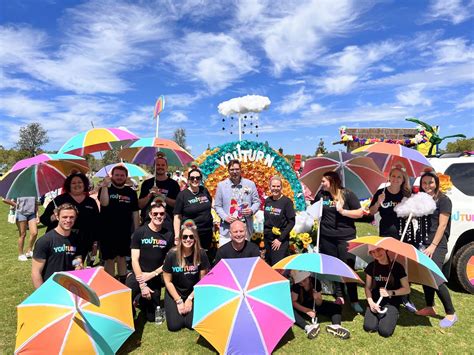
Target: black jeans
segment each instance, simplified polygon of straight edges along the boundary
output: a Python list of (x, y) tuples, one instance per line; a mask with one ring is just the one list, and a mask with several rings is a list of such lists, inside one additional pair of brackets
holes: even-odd
[[(428, 307), (434, 307), (434, 296), (436, 292), (444, 307), (446, 315), (450, 315), (455, 314), (455, 311), (450, 294), (445, 282), (439, 286), (437, 290), (428, 286), (423, 286), (425, 297), (425, 302)], [(432, 259), (439, 268), (442, 269), (443, 264), (445, 256), (447, 252), (447, 248), (444, 246), (438, 246), (433, 254)]]
[[(320, 252), (328, 255), (336, 257), (344, 262), (354, 270), (355, 264), (355, 256), (347, 251), (348, 245), (347, 240), (340, 239), (332, 237), (321, 236), (320, 237)], [(352, 282), (346, 284), (347, 289), (349, 298), (351, 302), (358, 302), (357, 284)], [(336, 297), (343, 297), (343, 284), (338, 282), (334, 282)]]
[(373, 313), (368, 306), (364, 318), (364, 322), (363, 327), (365, 331), (369, 332), (373, 332), (377, 331), (381, 336), (385, 337), (389, 337), (393, 334), (398, 320), (399, 314), (398, 308), (390, 304), (386, 304), (387, 312), (384, 314)]
[[(148, 300), (143, 297), (139, 296), (139, 306), (145, 313), (147, 320), (151, 322), (155, 322), (155, 313), (156, 307), (160, 305), (160, 301), (161, 291), (162, 284), (161, 277), (155, 277), (147, 281), (147, 286), (153, 291), (155, 291), (151, 294), (151, 298), (152, 299)], [(132, 273), (127, 276), (125, 284), (132, 290), (132, 303), (138, 295), (141, 295), (141, 290), (134, 273)]]
[(275, 265), (278, 262), (284, 258), (289, 255), (289, 241), (287, 240), (281, 243), (279, 250), (272, 250), (272, 240), (268, 239), (264, 239), (265, 249), (266, 250), (265, 255), (265, 259), (267, 263), (271, 266)]
[(169, 294), (166, 290), (164, 303), (165, 309), (166, 320), (167, 326), (169, 331), (178, 331), (184, 328), (192, 329), (193, 309), (188, 313), (184, 315), (179, 314), (176, 303), (173, 298)]
[[(341, 324), (342, 317), (341, 315), (342, 311), (342, 307), (332, 302), (327, 301), (323, 301), (321, 305), (315, 307), (316, 315), (317, 316), (320, 314), (326, 316), (330, 318), (332, 324)], [(307, 324), (305, 318), (309, 318), (305, 313), (298, 311), (294, 308), (295, 324), (301, 328), (304, 329)], [(304, 306), (312, 309), (313, 305), (304, 304)]]

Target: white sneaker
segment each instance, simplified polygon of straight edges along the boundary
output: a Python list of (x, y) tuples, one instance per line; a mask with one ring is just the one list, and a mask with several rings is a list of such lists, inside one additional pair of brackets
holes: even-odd
[(306, 325), (305, 327), (305, 331), (307, 335), (308, 339), (313, 339), (317, 337), (320, 331), (320, 327), (319, 323), (315, 323), (317, 324)]
[(28, 252), (24, 255), (28, 258), (32, 258), (33, 254), (33, 252), (31, 251)]
[(28, 259), (26, 255), (23, 254), (18, 256), (18, 261), (27, 261)]

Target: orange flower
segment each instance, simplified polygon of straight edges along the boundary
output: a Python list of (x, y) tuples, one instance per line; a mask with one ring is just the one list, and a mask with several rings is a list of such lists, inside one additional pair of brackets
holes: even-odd
[(437, 173), (438, 178), (439, 176), (439, 181), (440, 187), (439, 185), (440, 190), (444, 193), (451, 189), (453, 185), (449, 175), (446, 175), (441, 173)]

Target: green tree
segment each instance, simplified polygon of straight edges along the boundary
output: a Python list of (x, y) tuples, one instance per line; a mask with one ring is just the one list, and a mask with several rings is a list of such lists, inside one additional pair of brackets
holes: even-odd
[(447, 143), (446, 150), (447, 153), (461, 152), (466, 151), (474, 151), (474, 138), (469, 138), (467, 139), (459, 139), (453, 142), (451, 142)]
[(102, 167), (107, 165), (120, 162), (119, 154), (120, 150), (118, 149), (111, 149), (113, 150), (106, 151), (105, 154), (103, 154), (101, 161), (101, 163)]
[(320, 141), (316, 150), (315, 155), (317, 156), (322, 155), (327, 153), (327, 149), (325, 147), (324, 141), (321, 137), (320, 140)]
[(186, 149), (186, 132), (184, 128), (179, 128), (174, 131), (174, 136), (173, 140), (180, 146), (184, 149)]
[(19, 135), (19, 139), (17, 143), (17, 148), (24, 151), (28, 152), (28, 157), (36, 156), (40, 151), (41, 146), (49, 142), (49, 139), (47, 135), (47, 131), (43, 128), (41, 124), (35, 122), (20, 128)]

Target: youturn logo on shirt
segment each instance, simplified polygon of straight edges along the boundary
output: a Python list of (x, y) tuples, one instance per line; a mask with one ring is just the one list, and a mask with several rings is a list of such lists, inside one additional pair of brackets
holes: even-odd
[(129, 203), (130, 203), (131, 200), (129, 196), (117, 194), (111, 194), (110, 196), (109, 194), (109, 199), (116, 200), (118, 200), (118, 202)]
[(198, 197), (195, 197), (189, 200), (188, 201), (189, 204), (194, 204), (198, 203), (201, 204), (209, 202), (207, 196), (202, 196)]
[(173, 266), (172, 268), (172, 272), (177, 273), (191, 274), (195, 274), (198, 270), (198, 266), (194, 265), (187, 265), (183, 267), (177, 266)]
[(282, 210), (283, 209), (272, 207), (274, 206), (266, 206), (265, 209), (265, 211), (270, 213), (272, 215), (280, 215)]
[(71, 254), (75, 254), (76, 250), (76, 248), (75, 246), (63, 244), (62, 246), (53, 247), (53, 251), (56, 253), (62, 253)]
[(142, 238), (141, 240), (141, 244), (144, 245), (152, 245), (154, 249), (155, 247), (164, 248), (166, 247), (167, 243), (165, 240), (159, 239), (152, 237), (148, 238)]

